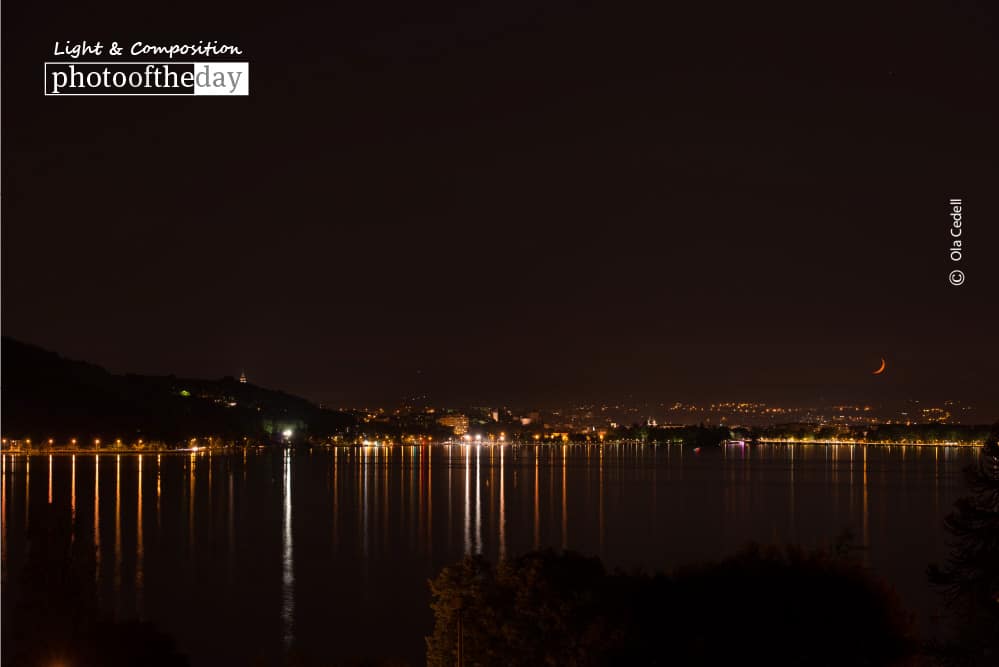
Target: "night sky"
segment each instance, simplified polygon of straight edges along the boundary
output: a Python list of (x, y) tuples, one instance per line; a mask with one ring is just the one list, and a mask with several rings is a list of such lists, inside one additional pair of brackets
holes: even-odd
[[(999, 409), (997, 332), (999, 292), (998, 6), (983, 2), (647, 4), (550, 2), (281, 4), (5, 3), (3, 27), (3, 330), (10, 336), (119, 371), (216, 377), (246, 371), (252, 381), (337, 405), (395, 405), (403, 395), (428, 394), (433, 402), (542, 405), (594, 399), (820, 401), (954, 398)], [(45, 98), (41, 69), (57, 40), (169, 43), (214, 39), (242, 47), (251, 66), (249, 98)], [(965, 258), (955, 267), (949, 260), (949, 197), (965, 200)], [(968, 275), (961, 288), (947, 284), (953, 267)], [(887, 357), (885, 376), (870, 374)]]

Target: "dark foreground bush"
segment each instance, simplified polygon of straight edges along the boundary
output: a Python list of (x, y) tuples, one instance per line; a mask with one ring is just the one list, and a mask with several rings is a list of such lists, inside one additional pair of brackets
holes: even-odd
[(182, 667), (189, 664), (187, 659), (177, 651), (173, 639), (148, 623), (136, 621), (118, 621), (105, 617), (99, 612), (94, 584), (94, 556), (88, 549), (72, 542), (67, 518), (48, 507), (33, 515), (28, 544), (28, 558), (19, 580), (17, 599), (4, 604), (3, 664), (21, 667), (72, 665), (76, 667)]
[(930, 566), (929, 578), (944, 594), (953, 627), (954, 642), (946, 648), (946, 664), (967, 666), (991, 666), (999, 664), (999, 424), (996, 424), (980, 454), (979, 461), (964, 471), (969, 494), (956, 501), (954, 510), (944, 521), (951, 538), (951, 553), (945, 564)]
[(808, 552), (795, 548), (763, 548), (752, 545), (726, 560), (656, 575), (607, 573), (599, 560), (572, 553), (533, 552), (494, 567), (482, 558), (470, 558), (444, 569), (431, 584), (435, 627), (428, 639), (428, 666), (458, 665), (459, 628), (464, 665), (607, 665), (632, 664), (715, 665), (882, 665), (898, 663), (911, 653), (911, 619), (903, 612), (893, 591), (854, 562), (820, 551)]

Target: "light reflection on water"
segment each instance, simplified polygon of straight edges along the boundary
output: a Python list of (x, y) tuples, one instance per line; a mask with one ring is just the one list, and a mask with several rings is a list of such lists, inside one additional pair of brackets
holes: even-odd
[[(174, 636), (196, 664), (280, 660), (289, 650), (316, 659), (399, 656), (419, 663), (430, 621), (426, 583), (441, 567), (471, 553), (494, 559), (540, 547), (570, 548), (603, 557), (609, 566), (658, 568), (723, 556), (749, 541), (827, 545), (845, 528), (854, 531), (863, 562), (898, 586), (904, 601), (925, 621), (935, 600), (924, 579), (925, 566), (947, 554), (940, 520), (962, 491), (959, 470), (974, 459), (975, 449), (955, 448), (770, 445), (725, 447), (696, 454), (676, 446), (568, 445), (377, 447), (162, 454), (142, 454), (3, 456), (0, 501), (5, 614), (16, 595), (17, 575), (26, 560), (26, 530), (47, 505), (68, 517), (72, 539), (93, 547), (101, 607), (120, 616), (149, 619)], [(45, 466), (43, 484), (30, 488), (31, 463)], [(155, 495), (155, 520), (145, 514)], [(219, 641), (230, 636), (251, 637), (252, 641)]]
[(292, 533), (292, 469), (291, 450), (286, 450), (283, 459), (283, 503), (282, 540), (282, 637), (285, 647), (290, 649), (293, 641), (294, 599), (294, 563)]

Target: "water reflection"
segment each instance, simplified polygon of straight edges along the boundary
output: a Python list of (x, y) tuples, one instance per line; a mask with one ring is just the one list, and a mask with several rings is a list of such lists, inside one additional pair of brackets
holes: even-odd
[[(94, 548), (99, 599), (108, 611), (155, 620), (204, 665), (230, 661), (278, 663), (289, 649), (329, 660), (362, 656), (400, 656), (421, 662), (428, 581), (443, 565), (473, 553), (496, 559), (547, 546), (601, 555), (611, 567), (658, 567), (723, 556), (751, 540), (823, 546), (846, 528), (855, 530), (864, 562), (899, 586), (904, 601), (918, 612), (921, 596), (930, 604), (923, 569), (947, 553), (939, 520), (961, 490), (959, 470), (974, 458), (974, 450), (838, 446), (736, 446), (695, 454), (678, 446), (645, 447), (633, 444), (524, 446), (471, 443), (432, 447), (315, 448), (311, 451), (244, 450), (232, 455), (191, 453), (95, 455), (92, 478), (84, 455), (3, 456), (0, 502), (4, 586), (17, 587), (13, 576), (24, 563), (29, 518), (40, 520), (46, 505), (70, 518), (72, 540)], [(250, 633), (256, 640), (214, 655), (218, 632)], [(45, 490), (30, 491), (31, 466), (46, 466)], [(144, 516), (155, 495), (155, 518)], [(384, 641), (384, 627), (392, 627), (393, 642)]]
[(187, 497), (188, 517), (188, 537), (189, 559), (193, 563), (195, 559), (195, 523), (194, 519), (196, 486), (196, 471), (197, 459), (195, 451), (190, 453), (188, 472), (188, 493)]
[(534, 454), (535, 468), (533, 510), (533, 525), (534, 529), (533, 536), (533, 548), (536, 549), (540, 547), (540, 509), (539, 492), (540, 486), (539, 482), (540, 466), (540, 450), (535, 449)]
[[(432, 557), (433, 537), (433, 492), (432, 475), (433, 467), (430, 465), (431, 461), (429, 451), (426, 456), (427, 468), (427, 510), (426, 514), (427, 518), (426, 546), (428, 555)], [(422, 472), (422, 463), (425, 449), (421, 447), (421, 474)], [(421, 481), (421, 491), (422, 489), (422, 479)]]
[[(861, 519), (862, 527), (862, 537), (864, 545), (870, 545), (869, 518), (868, 495), (867, 455), (867, 448), (865, 447), (863, 453), (863, 468), (862, 472), (863, 478), (862, 487), (863, 491), (862, 502), (862, 515)], [(864, 554), (864, 564), (869, 566), (869, 549), (865, 549)]]
[(562, 549), (568, 549), (568, 518), (567, 495), (567, 481), (566, 477), (567, 469), (567, 464), (566, 449), (569, 445), (563, 445), (561, 453), (562, 459), (562, 481), (561, 485), (562, 495), (561, 516), (562, 522), (561, 526), (562, 532)]
[(100, 469), (100, 455), (94, 455), (94, 517), (93, 538), (95, 550), (95, 576), (100, 583), (101, 575), (101, 565), (102, 559), (100, 525), (100, 481), (99, 477)]
[(475, 514), (476, 537), (475, 544), (475, 554), (482, 554), (482, 510), (481, 493), (482, 489), (481, 476), (481, 446), (476, 445), (475, 459), (476, 457), (475, 468), (476, 475), (475, 488), (476, 503)]
[(499, 555), (500, 559), (505, 559), (507, 555), (506, 550), (505, 527), (506, 529), (504, 484), (505, 478), (505, 471), (504, 460), (505, 448), (500, 447), (500, 466), (499, 475), (500, 479), (499, 496)]
[(71, 458), (71, 536), (71, 543), (75, 542), (76, 518), (76, 455), (72, 455)]
[(227, 502), (227, 539), (228, 569), (227, 574), (230, 584), (232, 583), (234, 570), (235, 548), (235, 506), (234, 483), (234, 474), (232, 468), (232, 461), (227, 461), (228, 475)]
[(339, 487), (338, 485), (340, 461), (339, 457), (340, 449), (336, 448), (333, 453), (333, 458), (331, 462), (332, 470), (332, 534), (331, 538), (335, 554), (339, 540), (337, 539), (339, 527)]
[[(600, 446), (599, 453), (599, 463), (598, 476), (599, 480), (598, 484), (599, 492), (598, 500), (599, 504), (598, 515), (598, 532), (599, 552), (600, 556), (604, 555), (605, 526), (604, 517), (604, 448)], [(667, 448), (667, 457), (669, 453), (669, 448)]]
[(122, 581), (121, 576), (122, 561), (121, 538), (121, 497), (120, 493), (121, 487), (121, 479), (120, 475), (121, 463), (121, 455), (116, 456), (115, 505), (115, 533), (114, 552), (115, 556), (114, 565), (114, 598), (116, 606), (116, 611), (120, 616), (121, 608), (121, 585)]
[[(0, 467), (2, 467), (2, 471), (0, 471), (0, 558), (5, 564), (7, 561), (7, 527), (8, 523), (7, 518), (7, 456), (3, 454), (0, 458)], [(4, 567), (0, 577), (0, 581), (6, 581), (6, 568)]]
[(136, 535), (136, 572), (135, 576), (136, 598), (136, 608), (140, 617), (142, 614), (142, 597), (144, 581), (143, 563), (144, 553), (143, 524), (143, 498), (142, 494), (143, 482), (142, 472), (143, 462), (143, 455), (138, 455), (137, 478), (136, 521), (137, 526)]
[(282, 636), (285, 646), (290, 648), (293, 641), (293, 622), (295, 609), (294, 588), (294, 569), (292, 531), (292, 455), (290, 450), (285, 450), (283, 464), (283, 508), (282, 531), (282, 606), (281, 610), (282, 626)]
[(465, 453), (465, 503), (464, 518), (465, 538), (464, 542), (465, 546), (464, 551), (465, 555), (470, 555), (472, 551), (471, 540), (471, 508), (470, 504), (471, 490), (471, 482), (470, 469), (471, 461), (466, 452)]

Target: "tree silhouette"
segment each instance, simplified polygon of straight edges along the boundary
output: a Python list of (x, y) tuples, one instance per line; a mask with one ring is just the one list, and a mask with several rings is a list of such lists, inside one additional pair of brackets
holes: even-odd
[(982, 450), (977, 463), (965, 469), (964, 473), (971, 494), (957, 500), (954, 511), (945, 518), (946, 529), (953, 536), (952, 551), (943, 567), (932, 565), (929, 570), (930, 580), (940, 587), (950, 608), (955, 614), (957, 635), (962, 651), (961, 659), (968, 664), (994, 665), (999, 663), (999, 423), (996, 423)]
[(152, 624), (135, 620), (121, 622), (104, 617), (99, 610), (94, 579), (95, 562), (92, 549), (72, 541), (68, 513), (44, 505), (32, 518), (28, 546), (28, 558), (18, 580), (18, 594), (10, 607), (5, 603), (3, 653), (3, 664), (29, 667), (59, 664), (110, 667), (141, 665), (148, 667), (184, 667), (189, 661), (176, 650), (173, 639), (157, 630)]
[[(445, 568), (431, 584), (435, 627), (427, 642), (427, 662), (430, 667), (488, 665), (556, 665), (575, 666), (637, 664), (889, 665), (911, 653), (911, 618), (901, 610), (894, 592), (856, 563), (824, 551), (750, 546), (727, 559), (658, 575), (607, 573), (599, 560), (568, 552), (536, 551), (494, 566), (479, 556)], [(457, 659), (460, 639), (463, 660)]]

